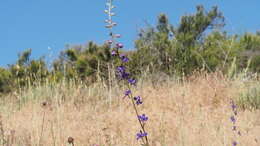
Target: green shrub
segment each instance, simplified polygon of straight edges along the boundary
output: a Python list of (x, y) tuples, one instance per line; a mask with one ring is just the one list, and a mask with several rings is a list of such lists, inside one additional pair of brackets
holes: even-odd
[(6, 93), (10, 91), (11, 91), (11, 82), (12, 84), (11, 79), (11, 73), (7, 70), (3, 68), (0, 68), (0, 93)]

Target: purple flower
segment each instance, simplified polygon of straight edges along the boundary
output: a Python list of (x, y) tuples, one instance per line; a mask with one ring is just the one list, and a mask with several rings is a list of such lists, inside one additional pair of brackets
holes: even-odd
[(114, 50), (112, 50), (111, 54), (112, 56), (116, 56), (117, 54), (118, 53)]
[(118, 48), (123, 48), (124, 47), (122, 43), (117, 43), (116, 46)]
[(123, 66), (118, 66), (117, 69), (117, 75), (119, 79), (128, 79), (130, 75), (130, 74), (126, 72), (126, 68)]
[(126, 90), (125, 92), (125, 96), (129, 96), (131, 94), (131, 90)]
[(237, 108), (237, 107), (232, 99), (231, 101), (230, 104), (231, 102), (231, 107), (232, 109), (236, 116), (237, 112), (236, 110)]
[(237, 146), (237, 142), (235, 141), (233, 141), (232, 146)]
[(125, 72), (124, 71), (121, 75), (121, 78), (124, 79), (128, 79), (130, 75), (129, 73)]
[(125, 67), (123, 66), (118, 66), (117, 69), (117, 71), (121, 73), (125, 72)]
[(143, 122), (147, 121), (148, 119), (147, 115), (146, 117), (145, 114), (140, 115), (142, 116), (138, 115), (138, 119)]
[(136, 80), (134, 79), (128, 79), (128, 81), (131, 85), (135, 85), (136, 84)]
[(120, 57), (123, 62), (128, 62), (129, 60), (130, 59), (123, 54), (121, 54)]
[(135, 100), (137, 105), (139, 105), (143, 103), (141, 100), (141, 97), (139, 96), (135, 97), (134, 96), (134, 100)]
[(230, 119), (234, 124), (236, 121), (235, 117), (233, 116), (231, 116)]
[(130, 75), (129, 73), (125, 72), (119, 72), (118, 70), (117, 75), (117, 77), (122, 80), (124, 79), (128, 79)]
[(236, 109), (236, 105), (233, 103), (231, 106), (233, 111), (234, 110)]
[(137, 135), (137, 140), (138, 140), (148, 135), (145, 131), (145, 133), (139, 132), (141, 133), (137, 133), (137, 134), (136, 137)]

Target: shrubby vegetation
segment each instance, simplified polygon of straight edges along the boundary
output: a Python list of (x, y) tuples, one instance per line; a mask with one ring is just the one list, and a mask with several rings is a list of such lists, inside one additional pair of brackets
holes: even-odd
[[(141, 29), (135, 42), (135, 50), (126, 51), (120, 50), (132, 59), (127, 65), (131, 70), (134, 75), (138, 75), (144, 72), (152, 74), (160, 73), (164, 73), (168, 75), (188, 75), (197, 70), (205, 70), (209, 72), (213, 72), (217, 70), (226, 73), (240, 72), (246, 69), (251, 72), (260, 72), (260, 36), (259, 32), (255, 33), (247, 33), (239, 35), (236, 34), (230, 35), (222, 29), (225, 24), (225, 20), (223, 15), (215, 6), (207, 12), (203, 6), (197, 6), (195, 14), (182, 16), (179, 25), (175, 26), (169, 23), (168, 17), (164, 14), (159, 14), (156, 26), (151, 26)], [(41, 84), (45, 82), (58, 82), (63, 80), (70, 81), (70, 80), (82, 82), (86, 84), (90, 84), (99, 80), (106, 81), (113, 75), (112, 68), (119, 64), (119, 60), (112, 60), (108, 44), (98, 45), (93, 42), (90, 42), (85, 45), (70, 46), (60, 53), (60, 56), (52, 64), (52, 68), (48, 68), (43, 57), (39, 59), (30, 59), (31, 51), (30, 48), (20, 54), (16, 63), (6, 68), (0, 68), (0, 93), (6, 93), (19, 88), (24, 88), (37, 84)]]

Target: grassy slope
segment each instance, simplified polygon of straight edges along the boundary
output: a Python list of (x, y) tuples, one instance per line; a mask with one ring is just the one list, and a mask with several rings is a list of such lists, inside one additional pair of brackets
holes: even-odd
[[(105, 86), (101, 84), (96, 84), (90, 87), (85, 87), (81, 85), (74, 86), (72, 83), (68, 89), (62, 83), (54, 86), (49, 85), (36, 87), (20, 93), (14, 93), (2, 98), (1, 109), (0, 138), (16, 145), (27, 146), (31, 145), (33, 146), (40, 145), (44, 146), (51, 145), (60, 146), (67, 145), (67, 137), (72, 136), (75, 140), (75, 146), (91, 146), (95, 144), (102, 146), (123, 146), (138, 145), (135, 136), (139, 129), (138, 123), (135, 117), (134, 111), (128, 99), (122, 99), (123, 89), (116, 85), (110, 90)], [(150, 117), (146, 126), (149, 133), (150, 143), (156, 146), (222, 146), (231, 145), (232, 139), (237, 139), (240, 146), (260, 146), (260, 110), (255, 110), (251, 111), (245, 110), (238, 110), (237, 128), (241, 130), (242, 136), (235, 135), (232, 129), (232, 124), (229, 118), (232, 114), (229, 102), (231, 98), (235, 99), (248, 86), (240, 80), (229, 80), (218, 74), (199, 74), (201, 75), (191, 77), (184, 82), (180, 82), (167, 79), (160, 83), (156, 83), (148, 80), (139, 83), (134, 92), (144, 98), (144, 103), (139, 109)], [(48, 104), (44, 107), (41, 105), (44, 101)]]

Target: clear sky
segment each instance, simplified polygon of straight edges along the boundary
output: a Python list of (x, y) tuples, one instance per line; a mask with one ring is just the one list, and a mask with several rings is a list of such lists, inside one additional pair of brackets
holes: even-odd
[[(106, 16), (104, 12), (106, 0), (0, 0), (0, 48), (1, 52), (0, 57), (0, 66), (6, 66), (15, 63), (18, 53), (28, 48), (32, 48), (33, 52), (33, 57), (38, 57), (44, 55), (48, 57), (51, 53), (53, 57), (58, 55), (60, 51), (64, 49), (66, 44), (84, 44), (91, 40), (99, 44), (103, 43), (108, 38), (107, 31), (104, 27), (104, 20)], [(132, 49), (134, 46), (133, 40), (137, 39), (137, 33), (139, 29), (144, 27), (146, 23), (155, 24), (157, 15), (163, 12), (167, 14), (172, 24), (177, 25), (182, 15), (196, 12), (195, 5), (202, 4), (208, 9), (215, 5), (222, 11), (226, 19), (227, 26), (225, 28), (228, 32), (233, 33), (255, 32), (256, 30), (260, 30), (260, 0), (113, 0), (117, 8), (115, 9), (116, 15), (115, 19), (118, 24), (115, 30), (123, 36), (120, 41), (124, 43), (127, 49)]]

